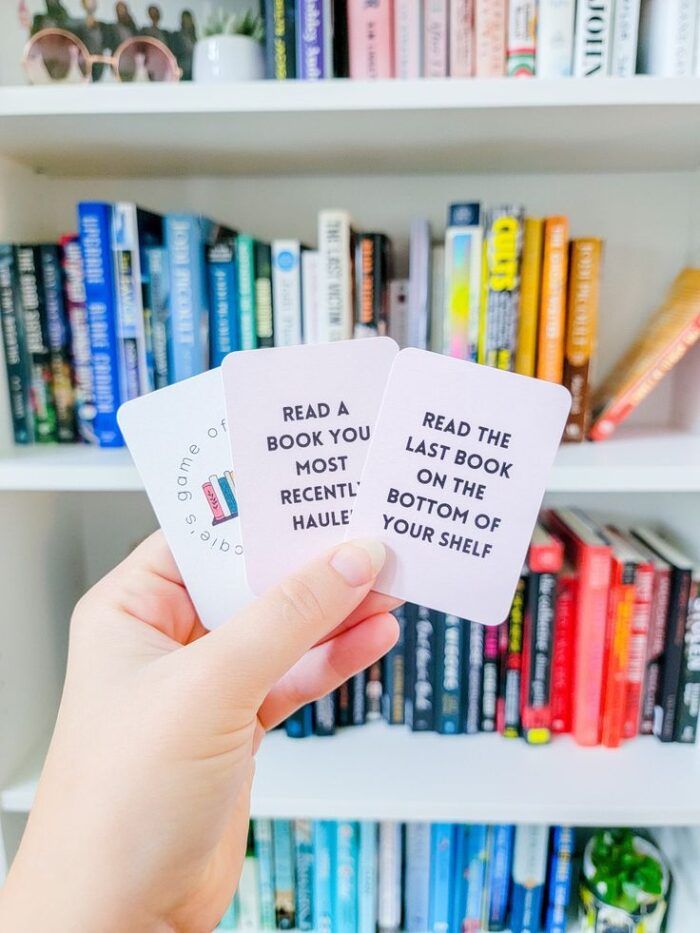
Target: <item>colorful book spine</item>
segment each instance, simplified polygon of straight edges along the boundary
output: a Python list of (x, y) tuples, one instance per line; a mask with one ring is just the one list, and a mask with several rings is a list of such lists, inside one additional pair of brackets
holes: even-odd
[(615, 0), (613, 15), (612, 34), (612, 43), (610, 67), (610, 75), (618, 77), (630, 77), (636, 74), (636, 69), (640, 8), (640, 0)]
[(515, 358), (520, 282), (520, 272), (524, 210), (515, 204), (487, 210), (484, 237), (482, 296), (479, 335), (479, 362), (505, 370), (512, 370)]
[(481, 933), (483, 925), (484, 899), (486, 888), (486, 873), (488, 853), (488, 826), (481, 824), (475, 824), (470, 827), (467, 856), (468, 866), (468, 884), (465, 914), (461, 933)]
[(391, 725), (402, 725), (405, 721), (406, 679), (406, 636), (407, 620), (404, 605), (393, 612), (399, 628), (399, 636), (395, 644), (385, 657), (384, 664), (383, 718)]
[(273, 842), (273, 834), (272, 821), (268, 819), (256, 819), (254, 823), (255, 852), (258, 859), (258, 866), (260, 889), (260, 913), (262, 930), (276, 930)]
[(266, 0), (265, 7), (266, 63), (267, 78), (281, 80), (296, 78), (295, 0)]
[(353, 335), (356, 338), (387, 335), (388, 326), (389, 238), (384, 234), (378, 233), (359, 233), (355, 241), (355, 263), (354, 324)]
[(30, 365), (26, 343), (23, 319), (20, 306), (19, 287), (14, 251), (12, 246), (2, 244), (0, 248), (0, 310), (14, 442), (18, 444), (30, 444), (34, 439), (34, 422), (30, 394)]
[(458, 617), (442, 613), (433, 613), (435, 619), (436, 643), (435, 711), (436, 715), (435, 730), (441, 734), (456, 734), (462, 730), (463, 688), (463, 669), (464, 633), (465, 623)]
[(254, 244), (255, 313), (255, 336), (257, 347), (262, 348), (269, 348), (275, 345), (274, 336), (273, 290), (272, 271), (272, 251), (269, 244), (256, 240)]
[(449, 7), (449, 71), (450, 77), (471, 77), (474, 73), (474, 0), (451, 0)]
[(541, 281), (544, 222), (540, 219), (525, 218), (523, 228), (523, 245), (521, 274), (520, 307), (518, 322), (518, 333), (514, 369), (518, 374), (534, 377), (536, 368), (537, 339)]
[(296, 917), (296, 929), (303, 931), (314, 930), (314, 893), (313, 889), (314, 875), (314, 862), (313, 831), (312, 820), (294, 820), (295, 869)]
[(145, 249), (143, 262), (145, 303), (150, 311), (152, 356), (153, 360), (153, 388), (159, 389), (169, 385), (171, 381), (169, 367), (170, 324), (170, 297), (168, 252), (166, 248), (161, 246), (152, 246)]
[(507, 6), (506, 0), (475, 0), (474, 21), (475, 50), (474, 54), (475, 64), (475, 76), (480, 77), (500, 77), (505, 74), (506, 52)]
[(433, 731), (435, 723), (434, 691), (435, 651), (435, 637), (434, 622), (431, 612), (423, 607), (411, 607), (412, 646), (413, 650), (407, 655), (413, 666), (410, 676), (410, 690), (407, 689), (406, 722), (413, 731)]
[(527, 595), (527, 575), (526, 570), (518, 581), (507, 623), (507, 650), (504, 667), (504, 697), (503, 736), (509, 738), (517, 738), (521, 731), (521, 694), (524, 624)]
[(590, 384), (592, 359), (595, 351), (599, 302), (602, 242), (597, 238), (574, 239), (571, 244), (568, 305), (563, 376), (563, 383), (572, 395), (571, 408), (564, 431), (564, 441), (584, 441), (588, 431), (590, 412)]
[(529, 744), (543, 744), (549, 741), (551, 736), (551, 675), (556, 597), (556, 575), (551, 573), (530, 573), (525, 632), (525, 644), (523, 672), (522, 732)]
[(412, 79), (421, 77), (423, 73), (422, 59), (423, 17), (423, 3), (419, 0), (395, 0), (394, 7), (394, 57), (395, 77), (399, 79)]
[(255, 240), (249, 235), (239, 234), (236, 239), (238, 293), (240, 348), (246, 350), (257, 348), (256, 290), (255, 269)]
[(537, 8), (537, 0), (510, 0), (508, 15), (507, 55), (507, 63), (506, 70), (509, 77), (532, 77), (535, 73)]
[(425, 0), (424, 15), (423, 58), (424, 77), (431, 78), (443, 78), (449, 76), (449, 48), (448, 35), (449, 23), (448, 4), (447, 0)]
[(691, 582), (686, 621), (683, 654), (678, 689), (678, 701), (674, 731), (674, 741), (682, 743), (695, 743), (698, 729), (698, 715), (700, 711), (700, 579), (696, 571)]
[(305, 80), (320, 80), (332, 77), (332, 16), (330, 0), (296, 0), (297, 69), (299, 78)]
[(275, 240), (272, 244), (272, 277), (274, 332), (275, 345), (279, 347), (295, 346), (302, 344), (301, 277), (301, 247), (298, 240)]
[(318, 331), (319, 323), (319, 254), (317, 250), (303, 250), (301, 256), (302, 296), (302, 329), (305, 344), (314, 344), (319, 342), (319, 335)]
[(69, 324), (71, 345), (70, 349), (73, 373), (76, 426), (79, 438), (88, 443), (97, 443), (94, 427), (95, 410), (93, 378), (90, 345), (90, 336), (87, 316), (82, 254), (79, 237), (72, 235), (66, 235), (60, 240), (64, 287), (64, 295)]
[(571, 827), (555, 826), (552, 832), (552, 840), (548, 881), (548, 900), (545, 917), (545, 933), (566, 933), (567, 927), (567, 917), (572, 881), (572, 862), (575, 838), (574, 831)]
[[(458, 824), (454, 827), (455, 837), (454, 872), (452, 886), (451, 930), (461, 933), (466, 916), (469, 879), (469, 844), (470, 826)], [(425, 925), (422, 930), (428, 929)]]
[(574, 77), (603, 77), (609, 74), (612, 37), (613, 0), (580, 0), (577, 4), (577, 14), (575, 32), (574, 63)]
[(318, 306), (320, 310), (318, 333), (320, 343), (352, 338), (353, 326), (352, 273), (351, 267), (352, 247), (352, 235), (350, 218), (346, 211), (328, 210), (319, 212), (319, 297)]
[(348, 24), (350, 67), (350, 77), (356, 79), (376, 79), (393, 77), (393, 3), (389, 0), (348, 0)]
[(545, 219), (543, 253), (542, 280), (538, 334), (538, 343), (536, 377), (557, 383), (562, 383), (565, 338), (566, 289), (568, 266), (568, 218), (561, 216)]
[(429, 907), (428, 930), (432, 933), (446, 933), (450, 930), (452, 894), (452, 888), (454, 877), (455, 833), (453, 823), (434, 823), (431, 827), (430, 893)]
[(474, 734), (479, 732), (481, 728), (484, 655), (484, 627), (478, 623), (468, 622), (468, 647), (465, 653), (466, 677), (465, 682), (466, 692), (464, 708), (464, 726), (463, 731), (467, 734)]
[(541, 928), (541, 916), (547, 865), (548, 843), (548, 827), (540, 825), (521, 825), (516, 828), (513, 857), (512, 896), (510, 927), (512, 933), (537, 933)]
[(670, 596), (670, 566), (656, 563), (654, 570), (654, 586), (648, 643), (642, 694), (642, 706), (640, 722), (640, 734), (651, 735), (653, 731), (654, 708), (659, 687), (668, 619), (668, 611)]
[(275, 912), (277, 929), (293, 929), (295, 925), (295, 879), (294, 875), (295, 859), (292, 825), (290, 820), (276, 819), (273, 823), (273, 843), (275, 894)]
[(607, 747), (618, 747), (622, 742), (625, 713), (630, 631), (634, 610), (636, 575), (636, 562), (619, 558), (614, 548), (613, 554), (606, 634), (603, 697), (601, 712), (601, 743)]
[(206, 371), (209, 367), (209, 314), (205, 259), (205, 247), (212, 228), (211, 223), (198, 215), (170, 214), (165, 217), (165, 230), (169, 259), (170, 301), (170, 372), (172, 380), (176, 382)]
[(314, 841), (314, 901), (315, 929), (320, 933), (331, 933), (333, 925), (335, 894), (335, 824), (331, 821), (314, 821), (313, 827)]
[(429, 221), (420, 218), (412, 221), (409, 236), (409, 255), (408, 328), (407, 345), (422, 349), (428, 349), (431, 335), (430, 301), (431, 297), (431, 233)]
[(70, 330), (64, 297), (60, 254), (58, 247), (52, 244), (45, 244), (40, 247), (42, 279), (46, 312), (47, 332), (54, 399), (56, 414), (57, 438), (60, 443), (72, 443), (76, 438), (75, 412), (73, 382), (70, 348)]
[(457, 358), (473, 361), (477, 361), (479, 338), (481, 294), (482, 290), (483, 241), (480, 206), (477, 201), (450, 205), (445, 241), (444, 291), (445, 311), (443, 326), (443, 342), (444, 352)]
[(431, 839), (431, 824), (426, 822), (411, 823), (406, 824), (405, 882), (404, 889), (405, 902), (404, 911), (406, 933), (425, 933), (429, 928)]
[(496, 720), (498, 685), (499, 633), (499, 626), (487, 626), (484, 631), (483, 644), (481, 717), (480, 729), (484, 732), (493, 732), (496, 728)]
[(697, 6), (696, 0), (647, 0), (642, 6), (639, 30), (639, 47), (638, 58), (640, 73), (664, 77), (685, 77), (693, 75)]
[(357, 933), (375, 933), (377, 925), (378, 871), (377, 846), (377, 824), (370, 821), (362, 821), (359, 825), (358, 897), (358, 920)]
[(208, 246), (206, 255), (209, 286), (209, 297), (211, 313), (210, 335), (211, 339), (211, 366), (215, 367), (220, 365), (227, 354), (240, 348), (238, 297), (235, 250), (236, 240), (234, 235), (219, 240)]
[(401, 925), (403, 848), (402, 841), (402, 824), (383, 820), (379, 824), (378, 847), (378, 896), (377, 917), (379, 929), (388, 931), (399, 930)]
[(490, 826), (491, 843), (489, 847), (490, 854), (487, 926), (488, 931), (502, 931), (506, 929), (508, 914), (512, 869), (514, 826), (505, 824)]
[(558, 576), (556, 601), (554, 647), (552, 663), (552, 684), (551, 697), (552, 719), (552, 732), (556, 734), (570, 733), (572, 729), (574, 658), (576, 607), (576, 598), (578, 583), (577, 576), (570, 564), (566, 563)]
[(642, 561), (637, 566), (633, 611), (631, 620), (624, 706), (623, 728), (622, 732), (623, 738), (631, 738), (638, 734), (640, 727), (643, 682), (645, 671), (653, 600), (654, 578), (654, 569), (652, 563)]
[(357, 822), (339, 821), (336, 825), (336, 875), (334, 917), (334, 933), (356, 933), (358, 926), (358, 862), (359, 832)]
[(573, 67), (574, 33), (576, 0), (539, 0), (537, 28), (536, 69), (537, 76), (543, 78), (557, 78), (571, 76)]

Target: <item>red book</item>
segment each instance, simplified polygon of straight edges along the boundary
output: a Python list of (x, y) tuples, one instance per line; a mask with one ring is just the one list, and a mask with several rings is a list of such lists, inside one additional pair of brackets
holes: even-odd
[(586, 746), (598, 745), (600, 741), (600, 719), (603, 684), (603, 672), (611, 557), (611, 549), (601, 529), (580, 509), (556, 509), (548, 513), (548, 522), (554, 531), (562, 537), (567, 557), (575, 568), (579, 581), (575, 623), (574, 700), (572, 731), (577, 743)]
[(350, 77), (354, 79), (373, 79), (393, 77), (393, 0), (348, 0), (348, 25), (350, 68)]
[(575, 570), (569, 562), (565, 561), (558, 578), (555, 623), (554, 652), (552, 666), (552, 732), (556, 734), (570, 733), (572, 729), (574, 656), (576, 609), (578, 582)]

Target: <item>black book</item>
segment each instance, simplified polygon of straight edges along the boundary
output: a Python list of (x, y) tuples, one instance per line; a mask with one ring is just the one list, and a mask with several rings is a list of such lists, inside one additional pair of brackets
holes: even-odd
[(352, 717), (350, 693), (350, 682), (346, 681), (339, 686), (336, 691), (337, 697), (336, 713), (337, 717), (337, 725), (340, 727), (346, 727), (352, 724)]
[(480, 732), (482, 717), (482, 696), (484, 657), (484, 627), (478, 623), (468, 622), (466, 626), (466, 645), (464, 653), (465, 677), (464, 725), (463, 731), (468, 734), (474, 734)]
[(684, 649), (678, 695), (678, 704), (674, 736), (675, 741), (685, 743), (694, 743), (697, 735), (698, 717), (700, 710), (700, 577), (694, 572), (691, 586), (686, 623)]
[(499, 631), (498, 626), (486, 626), (483, 635), (483, 656), (482, 679), (481, 712), (481, 731), (488, 732), (494, 732), (496, 728), (497, 699), (498, 695), (499, 653)]
[(356, 726), (364, 724), (367, 717), (366, 688), (367, 684), (367, 671), (361, 671), (354, 675), (349, 683), (350, 693), (350, 724)]
[(348, 15), (347, 0), (333, 0), (332, 5), (333, 27), (333, 75), (337, 78), (346, 78), (350, 77), (349, 56)]
[(433, 684), (435, 679), (434, 626), (430, 611), (424, 607), (413, 607), (412, 631), (412, 650), (410, 684), (410, 693), (407, 693), (406, 706), (406, 722), (413, 731), (432, 731), (435, 725)]
[(366, 700), (366, 720), (371, 721), (381, 718), (382, 695), (383, 691), (382, 684), (382, 662), (378, 661), (371, 665), (367, 672), (366, 688), (365, 692)]
[(354, 305), (354, 338), (368, 337), (386, 334), (388, 321), (389, 239), (383, 233), (357, 233), (354, 244), (355, 254), (354, 270), (355, 274)]
[(407, 627), (406, 606), (401, 606), (393, 612), (399, 627), (399, 636), (396, 643), (384, 658), (383, 718), (391, 725), (397, 725), (405, 723), (406, 675), (406, 631)]
[(73, 443), (76, 439), (76, 426), (73, 381), (71, 362), (71, 334), (64, 300), (63, 275), (59, 250), (53, 243), (40, 245), (42, 281), (46, 314), (46, 325), (55, 408), (58, 441), (62, 443)]
[(436, 633), (435, 644), (436, 672), (434, 689), (435, 693), (435, 729), (440, 734), (455, 734), (462, 731), (463, 723), (463, 699), (464, 667), (463, 660), (465, 623), (459, 617), (443, 613), (433, 613)]
[(257, 348), (268, 348), (274, 346), (274, 324), (272, 278), (271, 249), (269, 244), (256, 240), (254, 247), (255, 303)]
[(14, 440), (18, 444), (30, 444), (34, 438), (34, 421), (30, 395), (30, 366), (24, 330), (24, 321), (20, 311), (19, 283), (13, 247), (8, 245), (0, 245), (0, 317), (2, 324), (2, 329)]
[(329, 736), (334, 734), (336, 730), (336, 699), (335, 692), (333, 692), (314, 702), (314, 731), (317, 736)]

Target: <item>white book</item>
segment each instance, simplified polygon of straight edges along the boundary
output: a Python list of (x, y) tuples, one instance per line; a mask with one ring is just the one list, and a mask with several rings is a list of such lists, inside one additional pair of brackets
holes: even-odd
[(418, 219), (411, 222), (409, 241), (409, 280), (410, 284), (409, 301), (409, 346), (428, 350), (429, 340), (430, 318), (430, 247), (431, 238), (430, 226), (427, 220)]
[(445, 277), (445, 250), (442, 244), (432, 246), (431, 267), (431, 301), (430, 324), (430, 351), (440, 353), (445, 352), (444, 341), (444, 311)]
[(244, 860), (237, 893), (239, 906), (238, 925), (238, 930), (259, 931), (262, 925), (260, 903), (258, 861), (255, 856), (247, 856)]
[(318, 332), (319, 328), (318, 311), (318, 281), (320, 257), (317, 250), (303, 250), (301, 254), (302, 309), (302, 320), (303, 338), (305, 344), (313, 344), (319, 342)]
[(639, 69), (641, 73), (665, 77), (681, 77), (693, 75), (694, 67), (695, 38), (698, 10), (698, 0), (645, 0), (641, 10), (639, 36)]
[(603, 77), (609, 74), (612, 27), (612, 12), (613, 0), (578, 0), (575, 33), (574, 66), (574, 76), (579, 77)]
[(379, 879), (378, 890), (378, 904), (377, 917), (379, 930), (398, 930), (401, 924), (402, 906), (402, 827), (400, 823), (384, 821), (379, 823), (378, 866)]
[(273, 299), (274, 342), (276, 347), (296, 346), (302, 343), (301, 276), (301, 246), (298, 240), (273, 240), (272, 245), (272, 277)]
[(575, 0), (540, 0), (538, 16), (536, 60), (536, 76), (542, 78), (557, 78), (572, 75), (574, 35)]
[(405, 279), (399, 280), (390, 280), (388, 288), (389, 318), (389, 336), (403, 349), (409, 346), (408, 322), (409, 318), (409, 296), (410, 290), (409, 281)]
[(352, 268), (351, 245), (351, 222), (349, 214), (342, 210), (325, 210), (320, 212), (318, 225), (319, 269), (318, 279), (319, 289), (319, 315), (318, 338), (320, 342), (351, 339), (353, 332)]
[(422, 76), (423, 72), (422, 52), (423, 48), (423, 0), (395, 0), (394, 9), (394, 40), (395, 74), (398, 79), (414, 79)]
[(610, 74), (619, 77), (629, 77), (635, 75), (636, 71), (637, 45), (639, 25), (640, 0), (615, 0), (613, 18), (611, 58), (610, 63)]

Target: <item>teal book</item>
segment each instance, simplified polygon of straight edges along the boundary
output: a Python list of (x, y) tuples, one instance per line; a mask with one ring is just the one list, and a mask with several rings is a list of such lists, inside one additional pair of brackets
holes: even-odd
[(335, 899), (334, 882), (336, 876), (335, 861), (335, 823), (327, 820), (314, 821), (313, 828), (314, 862), (313, 868), (314, 874), (314, 929), (319, 933), (332, 933), (333, 929), (334, 903)]
[(455, 827), (449, 823), (437, 823), (432, 825), (431, 832), (430, 893), (428, 927), (429, 933), (449, 933), (450, 928), (454, 869), (453, 865), (455, 850)]
[(253, 827), (255, 846), (255, 851), (258, 861), (258, 866), (260, 890), (260, 906), (261, 930), (276, 930), (275, 901), (275, 885), (273, 847), (273, 836), (272, 821), (268, 819), (256, 819)]
[(14, 442), (18, 444), (30, 444), (34, 439), (34, 422), (30, 394), (30, 368), (23, 317), (20, 310), (19, 287), (14, 251), (12, 245), (0, 245), (0, 309), (11, 414), (12, 418)]
[(358, 858), (359, 838), (358, 823), (340, 820), (336, 825), (336, 879), (334, 920), (333, 929), (334, 933), (357, 933), (358, 927)]
[(488, 850), (488, 827), (483, 824), (476, 824), (470, 827), (468, 850), (468, 885), (465, 924), (466, 929), (475, 930), (481, 929), (484, 901), (484, 893), (486, 889), (486, 874)]
[(467, 911), (467, 901), (469, 874), (469, 825), (459, 825), (455, 826), (455, 835), (454, 874), (452, 892), (452, 920), (451, 931), (462, 931)]
[(256, 294), (255, 241), (251, 236), (244, 234), (239, 234), (236, 238), (238, 298), (240, 349), (245, 350), (257, 348)]
[(296, 923), (295, 908), (295, 856), (291, 820), (274, 820), (273, 825), (273, 846), (275, 890), (275, 912), (277, 928), (285, 930), (294, 928)]
[(313, 882), (314, 876), (314, 858), (312, 822), (308, 820), (294, 820), (294, 827), (296, 884), (296, 928), (301, 931), (309, 931), (314, 929)]

